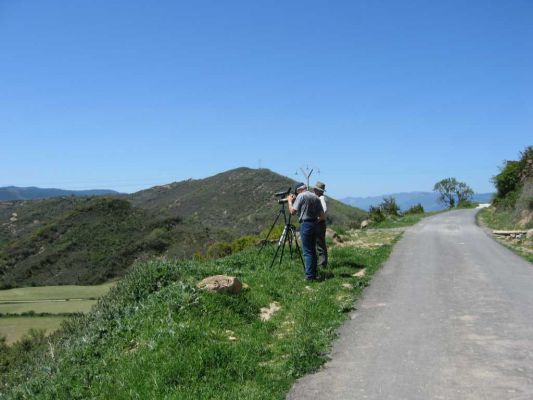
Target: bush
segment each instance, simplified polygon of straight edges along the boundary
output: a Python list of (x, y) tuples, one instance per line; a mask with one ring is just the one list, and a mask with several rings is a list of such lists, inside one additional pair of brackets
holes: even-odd
[(517, 189), (519, 188), (520, 178), (520, 166), (518, 161), (506, 161), (499, 174), (494, 176), (492, 180), (497, 190), (496, 199), (495, 197), (496, 203), (507, 206), (514, 206), (517, 196)]
[(381, 208), (382, 207), (377, 207), (371, 206), (369, 209), (369, 216), (372, 221), (376, 223), (378, 223), (384, 221), (386, 217)]
[(232, 246), (230, 243), (222, 241), (217, 241), (210, 245), (207, 251), (207, 256), (214, 259), (228, 256), (232, 254)]
[(516, 161), (505, 161), (498, 174), (491, 179), (497, 190), (493, 203), (497, 208), (508, 209), (514, 208), (519, 197), (522, 188), (527, 178), (531, 178), (533, 161), (533, 146), (529, 146), (524, 151), (520, 153), (520, 160)]
[(467, 209), (469, 208), (473, 208), (477, 207), (479, 203), (473, 202), (469, 200), (464, 200), (458, 203), (457, 208)]
[(391, 196), (389, 197), (385, 197), (383, 198), (383, 202), (379, 206), (385, 215), (394, 216), (399, 216), (399, 211), (400, 209), (396, 202), (395, 198)]
[(231, 243), (232, 251), (233, 252), (238, 252), (244, 250), (248, 248), (254, 247), (259, 240), (257, 237), (253, 236), (244, 236), (235, 240)]
[(424, 208), (423, 207), (420, 203), (417, 204), (412, 206), (403, 214), (421, 214), (425, 212)]

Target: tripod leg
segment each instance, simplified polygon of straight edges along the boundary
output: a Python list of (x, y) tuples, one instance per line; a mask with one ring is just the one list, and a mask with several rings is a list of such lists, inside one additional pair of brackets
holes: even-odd
[(286, 244), (289, 239), (289, 237), (291, 233), (290, 228), (289, 226), (285, 226), (283, 238), (283, 240), (281, 252), (279, 264), (281, 265), (283, 258), (285, 247)]
[(278, 214), (275, 219), (273, 224), (272, 225), (263, 242), (260, 248), (259, 253), (261, 253), (261, 252), (265, 246), (271, 233), (273, 230), (279, 219), (282, 214), (285, 215), (284, 209), (283, 209), (279, 211)]
[(270, 267), (268, 268), (272, 268), (274, 264), (274, 263), (276, 260), (278, 253), (280, 249), (280, 246), (278, 246), (274, 255), (271, 261)]
[[(287, 235), (287, 226), (286, 226), (278, 242), (276, 251), (272, 259), (270, 266), (271, 269), (278, 255), (280, 248), (282, 248), (282, 244), (284, 245)], [(282, 251), (280, 259), (280, 263), (283, 256), (283, 248)]]
[(302, 254), (302, 252), (299, 246), (297, 238), (295, 232), (295, 227), (293, 226), (291, 226), (291, 230), (292, 230), (294, 236), (294, 240), (296, 249), (296, 251), (298, 254), (302, 264), (304, 270), (305, 272), (305, 263)]
[(290, 234), (289, 239), (289, 247), (291, 261), (293, 258), (293, 241), (296, 240), (296, 239), (292, 230), (291, 228), (289, 231)]

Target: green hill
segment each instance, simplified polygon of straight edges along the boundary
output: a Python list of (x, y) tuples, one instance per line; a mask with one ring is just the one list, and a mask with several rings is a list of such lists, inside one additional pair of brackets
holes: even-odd
[[(134, 205), (163, 215), (178, 216), (188, 219), (201, 221), (204, 225), (221, 232), (227, 231), (232, 237), (245, 234), (258, 233), (268, 226), (275, 216), (279, 206), (273, 197), (273, 193), (290, 188), (295, 181), (266, 169), (237, 168), (202, 180), (189, 180), (156, 187), (135, 193), (129, 197)], [(350, 224), (357, 224), (366, 215), (363, 211), (346, 205), (333, 199), (329, 199), (329, 223), (346, 226)]]
[[(272, 223), (279, 207), (272, 194), (289, 187), (294, 181), (265, 169), (238, 168), (205, 179), (177, 182), (141, 191), (128, 196), (78, 198), (70, 197), (31, 201), (0, 202), (0, 287), (67, 284), (95, 284), (123, 274), (135, 260), (156, 256), (165, 256), (171, 258), (187, 258), (196, 253), (205, 254), (209, 245), (216, 241), (230, 241), (245, 235), (258, 234)], [(338, 226), (356, 226), (364, 216), (364, 212), (330, 199), (329, 222)]]
[[(369, 278), (390, 253), (392, 245), (355, 248), (343, 247), (332, 248), (329, 269), (323, 272), (324, 280), (310, 284), (303, 280), (301, 264), (285, 259), (283, 264), (272, 268), (268, 267), (273, 248), (259, 254), (253, 249), (223, 259), (200, 261), (177, 261), (156, 260), (140, 263), (106, 296), (100, 300), (91, 313), (68, 320), (63, 329), (48, 338), (36, 333), (8, 348), (0, 341), (0, 398), (11, 399), (232, 399), (282, 399), (296, 378), (316, 369), (325, 361), (329, 343), (335, 336), (336, 327), (346, 318), (356, 297), (368, 282)], [(217, 294), (199, 290), (196, 285), (204, 277), (218, 274), (234, 275), (250, 287), (235, 295)], [(261, 308), (276, 305), (278, 310), (269, 321), (260, 319)], [(364, 267), (367, 275), (353, 275)]]

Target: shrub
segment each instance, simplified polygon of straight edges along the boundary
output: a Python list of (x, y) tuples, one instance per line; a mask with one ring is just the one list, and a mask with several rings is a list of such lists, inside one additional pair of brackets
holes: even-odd
[(425, 212), (424, 208), (423, 207), (420, 203), (417, 204), (412, 206), (403, 214), (420, 214)]
[(400, 209), (396, 202), (395, 198), (391, 196), (389, 197), (384, 197), (382, 202), (379, 207), (380, 207), (382, 211), (385, 215), (394, 216), (399, 216), (399, 211)]
[(378, 223), (384, 221), (386, 217), (381, 208), (382, 207), (377, 207), (371, 206), (369, 209), (369, 216), (372, 221), (376, 223)]
[(524, 151), (520, 153), (520, 160), (516, 161), (512, 160), (505, 161), (503, 165), (500, 169), (500, 173), (494, 176), (492, 180), (497, 190), (493, 203), (497, 207), (507, 209), (514, 208), (518, 199), (520, 196), (520, 192), (527, 178), (531, 177), (533, 161), (533, 146), (529, 146)]
[(232, 252), (238, 252), (248, 248), (254, 247), (259, 240), (257, 237), (253, 236), (244, 236), (235, 240), (231, 243)]
[(219, 258), (225, 257), (231, 254), (232, 254), (232, 246), (230, 243), (222, 241), (217, 241), (210, 245), (207, 251), (207, 256), (214, 259)]
[(480, 203), (476, 203), (469, 200), (464, 200), (460, 202), (459, 202), (457, 206), (459, 208), (467, 209), (468, 208), (475, 208)]
[(520, 180), (520, 165), (518, 161), (506, 161), (499, 174), (495, 175), (492, 180), (497, 190), (496, 199), (496, 203), (500, 202), (500, 205), (509, 205), (513, 206), (517, 197), (516, 192), (518, 188)]

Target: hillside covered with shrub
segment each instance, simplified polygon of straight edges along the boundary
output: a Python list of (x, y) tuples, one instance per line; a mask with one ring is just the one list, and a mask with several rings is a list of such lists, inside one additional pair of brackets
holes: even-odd
[(525, 150), (521, 152), (518, 160), (508, 160), (504, 162), (500, 170), (500, 173), (493, 177), (493, 182), (497, 190), (493, 203), (496, 215), (495, 217), (501, 224), (514, 225), (521, 228), (533, 228), (533, 146), (528, 146)]
[[(205, 179), (177, 182), (145, 190), (126, 196), (77, 198), (68, 197), (29, 201), (0, 202), (0, 287), (65, 284), (95, 284), (122, 275), (135, 260), (159, 256), (182, 259), (195, 255), (199, 257), (218, 257), (243, 248), (258, 240), (257, 236), (273, 222), (279, 207), (272, 194), (289, 188), (294, 181), (265, 169), (238, 168)], [(360, 210), (329, 199), (329, 223), (347, 228), (358, 226), (365, 214)]]

